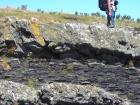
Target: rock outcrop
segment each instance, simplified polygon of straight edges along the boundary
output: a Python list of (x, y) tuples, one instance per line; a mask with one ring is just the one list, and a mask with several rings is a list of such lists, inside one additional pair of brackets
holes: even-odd
[(70, 84), (62, 83), (55, 83), (47, 84), (49, 83), (43, 84), (38, 90), (34, 90), (36, 89), (17, 83), (13, 83), (15, 82), (1, 80), (0, 83), (0, 104), (3, 105), (15, 105), (13, 104), (22, 105), (63, 105), (131, 105), (128, 100), (127, 102), (126, 100), (120, 98), (116, 95), (106, 92), (106, 91), (95, 86), (86, 85), (86, 86)]
[[(139, 56), (140, 54), (140, 37), (138, 33), (136, 32), (135, 32), (134, 28), (121, 28), (117, 27), (114, 29), (107, 29), (105, 25), (93, 23), (94, 24), (89, 25), (77, 23), (66, 23), (68, 24), (58, 25), (51, 25), (47, 27), (48, 29), (52, 30), (52, 29), (56, 31), (55, 33), (52, 32), (52, 36), (49, 36), (48, 36), (50, 40), (58, 41), (63, 42), (72, 43), (76, 44), (77, 43), (90, 43), (93, 47), (98, 48), (104, 48), (112, 50), (116, 50), (121, 51), (127, 54), (131, 54), (134, 56)], [(53, 35), (57, 35), (56, 39), (52, 37)], [(58, 39), (60, 40), (55, 40)], [(135, 33), (137, 34), (134, 34)]]
[(38, 58), (30, 59), (24, 58), (26, 59), (19, 59), (21, 60), (16, 59), (12, 59), (10, 60), (11, 70), (7, 71), (1, 69), (0, 72), (0, 79), (3, 79), (21, 83), (28, 84), (35, 87), (39, 85), (40, 84), (48, 82), (50, 83), (57, 82), (69, 83), (73, 84), (90, 85), (96, 84), (95, 85), (104, 89), (112, 93), (117, 93), (119, 97), (126, 98), (126, 97), (133, 103), (135, 103), (132, 105), (139, 105), (140, 103), (140, 92), (139, 94), (140, 86), (140, 70), (137, 68), (132, 67), (128, 68), (123, 66), (119, 63), (112, 65), (105, 64), (100, 61), (98, 61), (95, 59), (80, 60), (70, 59), (50, 59), (40, 59)]
[[(38, 57), (49, 58), (47, 59), (56, 58), (62, 59), (66, 58), (85, 59), (90, 59), (92, 58), (104, 61), (107, 63), (112, 62), (110, 63), (115, 63), (120, 62), (124, 64), (130, 64), (128, 63), (132, 61), (137, 67), (140, 63), (140, 38), (138, 33), (137, 31), (136, 33), (134, 28), (124, 28), (106, 29), (105, 25), (99, 24), (93, 24), (91, 25), (71, 23), (63, 24), (53, 24), (45, 25), (37, 23), (32, 23), (29, 21), (24, 19), (18, 20), (20, 19), (11, 18), (7, 20), (6, 19), (5, 25), (2, 30), (1, 28), (0, 31), (0, 55), (5, 54), (9, 56), (24, 57), (22, 56)], [(46, 32), (48, 32), (47, 36)], [(3, 30), (4, 32), (1, 31)]]
[[(15, 17), (7, 17), (6, 19), (0, 27), (0, 56), (4, 55), (12, 57), (22, 57), (22, 58), (30, 56), (31, 60), (18, 59), (12, 60), (0, 60), (0, 79), (8, 79), (13, 81), (22, 82), (33, 77), (36, 78), (39, 83), (48, 80), (52, 82), (60, 82), (79, 83), (84, 85), (78, 85), (62, 83), (54, 83), (38, 84), (42, 86), (36, 89), (16, 83), (0, 80), (0, 104), (5, 105), (5, 104), (10, 105), (16, 104), (25, 105), (131, 105), (130, 103), (121, 98), (95, 86), (87, 85), (86, 84), (95, 83), (101, 87), (109, 90), (110, 92), (112, 89), (116, 92), (119, 92), (119, 95), (123, 94), (128, 96), (130, 100), (136, 104), (140, 104), (139, 97), (139, 80), (140, 80), (138, 67), (140, 67), (140, 39), (139, 30), (132, 28), (123, 28), (107, 29), (105, 25), (99, 24), (94, 24), (94, 23), (90, 25), (77, 23), (55, 24), (43, 24), (37, 23), (38, 19), (32, 23), (31, 21), (24, 19), (18, 19)], [(40, 59), (33, 61), (34, 58), (46, 58), (45, 61), (40, 61)], [(47, 60), (53, 61), (54, 58), (57, 62), (47, 62)], [(129, 66), (136, 66), (133, 68), (129, 68)], [(73, 59), (66, 59), (64, 58), (75, 58)], [(122, 66), (128, 67), (128, 70)], [(12, 70), (8, 72), (5, 70), (11, 70)], [(78, 62), (79, 59), (82, 62)], [(48, 33), (46, 36), (46, 31)], [(60, 59), (58, 61), (55, 59)], [(113, 64), (111, 65), (106, 64)]]
[[(27, 20), (25, 19), (21, 19), (21, 20), (11, 17), (7, 17), (4, 24), (3, 28), (0, 31), (4, 31), (0, 33), (4, 34), (0, 36), (0, 43), (2, 43), (0, 49), (3, 48), (5, 48), (5, 50), (6, 54), (18, 57), (26, 56), (31, 53), (29, 52), (37, 53), (41, 52), (43, 50), (43, 46), (45, 46), (45, 41), (44, 32), (42, 32), (41, 27), (39, 24), (40, 23), (31, 23)], [(3, 49), (2, 49), (1, 53), (4, 53)]]

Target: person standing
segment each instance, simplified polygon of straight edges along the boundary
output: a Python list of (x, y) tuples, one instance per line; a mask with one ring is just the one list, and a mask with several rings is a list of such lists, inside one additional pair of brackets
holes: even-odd
[(107, 0), (108, 5), (108, 9), (106, 9), (107, 19), (107, 27), (112, 28), (116, 27), (115, 26), (115, 14), (117, 9), (118, 1), (116, 0)]

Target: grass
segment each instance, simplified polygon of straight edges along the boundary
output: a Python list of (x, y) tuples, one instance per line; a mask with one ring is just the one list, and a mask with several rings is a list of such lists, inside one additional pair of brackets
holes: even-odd
[(2, 66), (2, 68), (6, 71), (11, 70), (11, 67), (9, 63), (7, 58), (5, 57), (1, 58), (0, 59), (0, 66)]
[(82, 75), (78, 75), (77, 78), (78, 76), (78, 80), (83, 81), (84, 81), (88, 80), (88, 78)]
[(34, 78), (30, 79), (27, 79), (26, 81), (26, 85), (30, 87), (32, 87), (32, 88), (37, 86), (37, 80)]
[[(29, 19), (32, 17), (35, 17), (39, 19), (41, 22), (42, 23), (46, 24), (47, 23), (61, 23), (76, 22), (81, 23), (90, 24), (94, 22), (101, 23), (105, 24), (106, 22), (106, 18), (102, 17), (94, 16), (77, 16), (72, 14), (60, 13), (53, 13), (55, 14), (49, 13), (41, 13), (29, 11), (25, 11), (13, 9), (0, 9), (0, 19), (4, 19), (7, 16), (14, 16), (20, 18), (18, 19), (22, 18)], [(136, 27), (140, 27), (140, 23), (134, 22), (135, 21), (125, 20), (117, 20), (116, 23), (117, 25), (122, 27), (125, 26)]]
[(140, 27), (140, 23), (134, 22), (136, 21), (126, 20), (116, 20), (116, 24), (121, 27), (136, 27), (136, 28)]
[(74, 65), (71, 63), (70, 63), (66, 65), (66, 69), (68, 73), (72, 73), (74, 69)]
[(10, 76), (6, 75), (4, 75), (4, 80), (9, 80), (10, 78)]

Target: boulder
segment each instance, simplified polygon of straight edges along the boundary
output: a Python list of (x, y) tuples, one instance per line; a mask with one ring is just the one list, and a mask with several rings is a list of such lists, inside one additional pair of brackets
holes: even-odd
[[(30, 103), (34, 103), (38, 100), (37, 91), (33, 88), (23, 85), (19, 83), (15, 83), (11, 81), (0, 80), (0, 105), (14, 105), (15, 103), (19, 103), (21, 105), (20, 103), (23, 103), (22, 105), (36, 105), (34, 104), (29, 104)], [(28, 104), (26, 104), (27, 102)]]
[(5, 22), (6, 25), (5, 26), (3, 30), (7, 30), (2, 33), (1, 31), (0, 37), (3, 37), (3, 42), (2, 41), (2, 39), (0, 39), (0, 43), (2, 43), (0, 47), (0, 53), (2, 49), (5, 44), (6, 46), (8, 55), (12, 55), (20, 57), (21, 56), (27, 56), (29, 52), (37, 53), (42, 51), (43, 47), (46, 43), (45, 44), (45, 39), (43, 35), (44, 33), (41, 29), (41, 25), (38, 24), (40, 23), (29, 23), (31, 22), (25, 19), (18, 19), (11, 17), (6, 17)]

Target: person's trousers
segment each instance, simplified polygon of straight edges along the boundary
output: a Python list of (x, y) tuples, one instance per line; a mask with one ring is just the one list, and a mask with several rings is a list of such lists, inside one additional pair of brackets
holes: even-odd
[(109, 12), (107, 10), (106, 14), (107, 12), (107, 26), (111, 26), (109, 25), (115, 26), (115, 11), (113, 9), (111, 14), (113, 15), (109, 16)]

